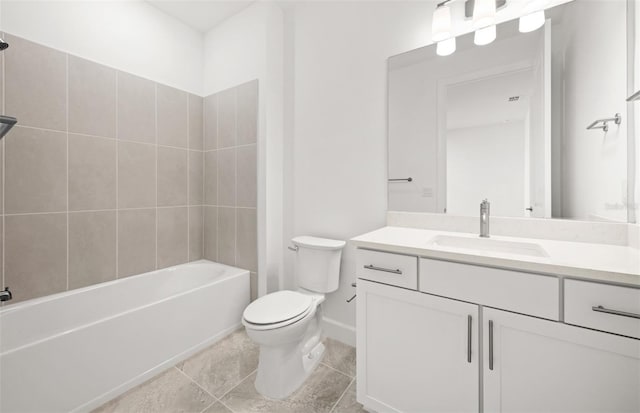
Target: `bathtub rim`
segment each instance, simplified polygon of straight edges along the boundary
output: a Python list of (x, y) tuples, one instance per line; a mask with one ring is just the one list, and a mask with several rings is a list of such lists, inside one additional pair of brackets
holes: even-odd
[[(5, 304), (0, 307), (0, 316), (7, 314), (37, 305), (79, 294), (120, 283), (126, 280), (141, 278), (162, 271), (170, 270), (177, 267), (185, 266), (195, 264), (213, 264), (224, 267), (232, 271), (214, 279), (208, 282), (182, 292), (187, 292), (210, 285), (211, 284), (250, 271), (241, 268), (228, 265), (205, 259), (201, 259), (188, 262), (129, 276), (119, 278), (87, 286), (29, 299), (12, 304)], [(160, 302), (168, 297), (155, 301)]]

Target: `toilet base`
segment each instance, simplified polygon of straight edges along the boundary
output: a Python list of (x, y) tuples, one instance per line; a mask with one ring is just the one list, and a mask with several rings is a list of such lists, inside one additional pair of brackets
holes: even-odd
[(320, 333), (318, 329), (312, 336), (300, 342), (287, 345), (273, 346), (262, 345), (260, 351), (258, 371), (255, 383), (256, 390), (262, 395), (268, 398), (277, 400), (286, 398), (301, 386), (321, 361), (326, 348), (320, 339)]

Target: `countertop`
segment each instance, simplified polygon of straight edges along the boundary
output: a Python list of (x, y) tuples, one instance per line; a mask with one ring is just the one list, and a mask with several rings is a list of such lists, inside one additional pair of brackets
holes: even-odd
[(547, 274), (570, 278), (626, 285), (640, 288), (640, 250), (629, 247), (603, 244), (561, 241), (530, 238), (520, 238), (500, 236), (491, 236), (491, 239), (505, 241), (535, 243), (547, 251), (548, 257), (518, 256), (503, 253), (475, 251), (429, 244), (438, 235), (477, 238), (477, 234), (420, 229), (388, 226), (356, 237), (349, 241), (357, 247), (437, 259), (538, 273)]

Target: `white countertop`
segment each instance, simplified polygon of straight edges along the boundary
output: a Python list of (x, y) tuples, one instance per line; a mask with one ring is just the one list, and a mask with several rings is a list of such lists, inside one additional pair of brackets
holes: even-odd
[(429, 242), (438, 235), (477, 238), (478, 234), (398, 227), (384, 227), (375, 231), (358, 236), (350, 240), (352, 246), (445, 260), (562, 276), (579, 279), (621, 284), (640, 287), (640, 250), (624, 246), (527, 238), (519, 238), (500, 236), (491, 236), (491, 239), (507, 241), (535, 243), (540, 246), (548, 253), (549, 257), (516, 256), (491, 252), (478, 252), (449, 247), (436, 246)]

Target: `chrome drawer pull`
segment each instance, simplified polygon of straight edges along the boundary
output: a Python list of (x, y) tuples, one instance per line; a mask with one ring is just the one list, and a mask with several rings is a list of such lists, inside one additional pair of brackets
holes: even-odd
[(625, 312), (617, 310), (609, 309), (606, 308), (602, 306), (593, 306), (592, 309), (593, 311), (598, 312), (627, 317), (631, 318), (640, 319), (640, 314)]
[(378, 271), (387, 272), (397, 274), (402, 274), (402, 271), (399, 269), (390, 269), (379, 267), (372, 265), (364, 265), (364, 268), (367, 269)]

